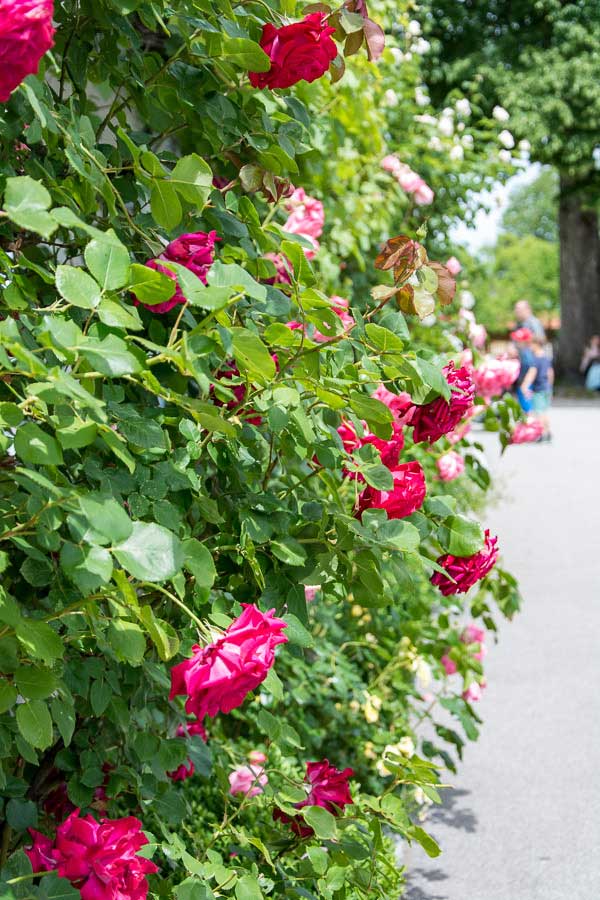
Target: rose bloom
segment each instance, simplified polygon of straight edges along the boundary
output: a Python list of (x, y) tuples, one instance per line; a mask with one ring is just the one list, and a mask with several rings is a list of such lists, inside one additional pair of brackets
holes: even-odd
[(454, 445), (465, 439), (471, 430), (471, 422), (465, 422), (458, 428), (451, 431), (447, 433), (446, 437), (450, 444)]
[(243, 794), (248, 797), (253, 797), (263, 793), (263, 788), (268, 782), (268, 778), (264, 771), (260, 766), (245, 765), (237, 768), (229, 774), (230, 792), (232, 795)]
[(446, 653), (441, 658), (441, 663), (445, 671), (446, 675), (451, 675), (457, 673), (457, 665), (455, 661)]
[(487, 653), (487, 648), (485, 642), (485, 631), (474, 624), (470, 624), (464, 628), (460, 638), (461, 642), (468, 645), (473, 644), (479, 644), (480, 648), (478, 651), (473, 654), (475, 659), (479, 661), (483, 660)]
[(480, 683), (476, 682), (472, 682), (462, 694), (463, 699), (468, 702), (475, 702), (479, 701), (486, 686), (485, 682)]
[(438, 470), (439, 476), (442, 481), (448, 482), (453, 480), (460, 476), (464, 470), (465, 464), (461, 455), (455, 451), (451, 450), (446, 453), (435, 462)]
[(321, 13), (308, 14), (302, 21), (276, 28), (270, 23), (264, 24), (260, 45), (271, 61), (271, 68), (266, 72), (249, 72), (249, 79), (253, 87), (274, 89), (287, 88), (302, 80), (312, 82), (323, 75), (337, 55), (337, 47), (331, 37), (336, 28), (327, 25), (326, 17)]
[(7, 102), (11, 94), (28, 75), (37, 73), (40, 60), (53, 45), (54, 29), (52, 25), (52, 19), (54, 8), (53, 0), (0, 0), (0, 102)]
[(402, 164), (398, 158), (398, 157), (393, 154), (388, 154), (381, 160), (380, 164), (383, 169), (396, 176), (400, 174), (402, 168)]
[[(305, 800), (294, 804), (295, 808), (301, 809), (307, 806), (319, 806), (324, 808), (334, 815), (338, 815), (340, 811), (347, 805), (354, 804), (349, 789), (348, 780), (354, 773), (351, 768), (347, 768), (342, 771), (330, 765), (327, 759), (318, 762), (307, 762), (305, 781), (310, 785), (310, 790)], [(313, 831), (299, 815), (292, 818), (279, 809), (275, 809), (273, 815), (274, 819), (290, 824), (294, 833), (302, 837), (312, 836)]]
[(482, 550), (468, 557), (459, 557), (449, 554), (442, 555), (437, 560), (438, 564), (446, 570), (450, 578), (440, 572), (434, 572), (431, 577), (431, 583), (438, 587), (442, 594), (446, 596), (466, 592), (489, 573), (497, 562), (499, 552), (497, 544), (497, 537), (490, 537), (489, 530), (485, 530), (485, 543)]
[(263, 614), (254, 604), (243, 604), (244, 611), (215, 642), (205, 647), (194, 645), (192, 657), (173, 667), (171, 671), (171, 685), (170, 700), (179, 695), (186, 695), (185, 711), (201, 720), (207, 715), (213, 717), (219, 712), (227, 713), (242, 704), (247, 694), (263, 682), (274, 662), (276, 645), (288, 642), (282, 631), (288, 624), (273, 616), (274, 608)]
[(145, 900), (148, 890), (147, 875), (158, 871), (158, 867), (149, 860), (139, 857), (136, 853), (149, 842), (142, 831), (142, 824), (135, 816), (113, 820), (104, 818), (99, 822), (90, 815), (81, 816), (78, 808), (57, 828), (55, 842), (30, 828), (34, 846), (25, 850), (35, 871), (57, 870), (58, 875), (70, 881), (85, 900)]
[(175, 282), (176, 288), (175, 292), (169, 300), (156, 304), (141, 303), (136, 297), (134, 305), (141, 305), (153, 313), (163, 314), (168, 312), (178, 305), (185, 303), (186, 299), (180, 288), (176, 273), (160, 263), (162, 261), (179, 263), (189, 269), (206, 285), (208, 272), (214, 260), (214, 245), (218, 239), (215, 230), (209, 233), (201, 232), (183, 234), (168, 245), (158, 258), (147, 261), (145, 265), (165, 275)]
[(445, 266), (448, 270), (452, 276), (458, 275), (462, 269), (462, 267), (459, 261), (455, 256), (451, 256), (446, 262)]
[(454, 362), (450, 363), (444, 367), (443, 372), (452, 391), (450, 401), (440, 397), (424, 405), (415, 405), (411, 423), (414, 428), (413, 435), (415, 443), (425, 441), (432, 443), (455, 428), (462, 419), (472, 411), (475, 388), (472, 379), (466, 368), (455, 369)]
[(166, 773), (171, 780), (175, 782), (184, 781), (188, 778), (194, 775), (195, 769), (193, 761), (188, 758), (187, 763), (183, 763), (176, 769)]
[(409, 424), (413, 414), (414, 408), (411, 397), (407, 392), (403, 392), (396, 394), (390, 391), (381, 383), (372, 394), (372, 398), (376, 399), (385, 404), (392, 413), (395, 422), (399, 425)]
[(435, 197), (434, 191), (423, 181), (421, 185), (413, 192), (413, 199), (418, 206), (423, 206), (431, 204)]
[[(368, 430), (367, 424), (363, 421), (363, 437), (358, 437), (355, 428), (351, 422), (344, 421), (337, 429), (345, 449), (349, 454), (363, 446), (371, 443), (379, 452), (382, 464), (393, 470), (398, 464), (400, 453), (404, 446), (403, 428), (394, 422), (392, 437), (388, 440), (381, 439)], [(344, 470), (344, 474), (351, 479), (364, 480), (361, 474)]]
[(367, 509), (376, 508), (385, 510), (389, 519), (399, 519), (410, 515), (421, 507), (426, 495), (426, 486), (424, 472), (419, 462), (413, 461), (401, 464), (392, 470), (393, 486), (392, 491), (381, 491), (369, 486), (358, 496), (358, 513), (359, 517)]
[(480, 351), (485, 348), (487, 337), (487, 331), (484, 325), (479, 323), (472, 323), (469, 329), (469, 337), (474, 347)]
[(517, 422), (514, 427), (511, 435), (510, 444), (521, 444), (531, 442), (535, 442), (540, 438), (543, 433), (543, 424), (538, 420), (529, 416), (525, 422)]
[(306, 194), (303, 188), (297, 188), (290, 197), (286, 204), (286, 208), (290, 213), (288, 219), (282, 228), (289, 233), (299, 234), (316, 240), (322, 235), (324, 226), (324, 208), (322, 202)]
[(262, 751), (258, 750), (253, 750), (248, 754), (248, 758), (251, 764), (259, 765), (266, 762), (267, 758), (266, 754)]
[(500, 396), (511, 387), (517, 378), (520, 370), (520, 363), (517, 357), (516, 359), (495, 359), (487, 360), (473, 372), (473, 379), (477, 394), (487, 400), (495, 396)]
[(304, 588), (305, 598), (306, 602), (314, 602), (317, 592), (320, 591), (321, 587), (320, 585), (305, 585)]

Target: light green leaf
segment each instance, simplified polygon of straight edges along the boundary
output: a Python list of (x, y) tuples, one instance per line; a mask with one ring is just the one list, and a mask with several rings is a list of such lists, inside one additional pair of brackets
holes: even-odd
[(57, 686), (57, 679), (51, 670), (46, 667), (32, 666), (20, 666), (16, 671), (14, 675), (15, 682), (20, 693), (25, 697), (29, 699), (45, 699), (53, 693)]
[(46, 663), (50, 663), (57, 659), (62, 658), (65, 648), (63, 642), (57, 633), (47, 623), (29, 618), (20, 620), (15, 630), (19, 641), (32, 657), (39, 659)]
[(232, 288), (241, 293), (260, 301), (266, 300), (267, 296), (267, 291), (266, 287), (255, 280), (247, 271), (237, 264), (223, 264), (218, 260), (213, 263), (207, 277), (209, 286), (214, 287), (227, 287)]
[(132, 535), (125, 541), (114, 546), (113, 551), (118, 561), (130, 574), (139, 579), (158, 583), (172, 578), (183, 567), (184, 555), (181, 543), (174, 534), (162, 526), (134, 521)]
[(51, 710), (53, 719), (57, 726), (66, 747), (68, 747), (71, 741), (74, 732), (76, 721), (75, 709), (73, 703), (56, 697), (51, 702)]
[(249, 379), (264, 384), (268, 383), (276, 374), (275, 364), (269, 351), (258, 335), (253, 332), (243, 328), (232, 328), (233, 340), (232, 344), (234, 357), (241, 371), (248, 375)]
[(438, 539), (444, 551), (458, 557), (468, 557), (480, 551), (484, 545), (484, 533), (480, 524), (461, 515), (454, 515), (447, 518), (438, 530)]
[(258, 72), (267, 72), (271, 67), (271, 62), (269, 57), (262, 49), (258, 43), (246, 38), (232, 38), (224, 41), (223, 46), (223, 53), (226, 58), (241, 68), (249, 71)]
[(165, 302), (172, 298), (176, 290), (176, 282), (166, 275), (147, 266), (134, 263), (130, 268), (130, 276), (129, 289), (141, 303), (153, 305)]
[(102, 291), (119, 289), (126, 285), (129, 277), (130, 259), (127, 249), (116, 237), (112, 237), (105, 241), (95, 239), (89, 242), (84, 251), (84, 257), (88, 268), (102, 287)]
[(18, 428), (15, 435), (15, 451), (18, 458), (24, 462), (36, 465), (60, 465), (63, 461), (62, 450), (57, 440), (45, 432), (37, 425), (33, 423), (28, 423)]
[(318, 806), (307, 806), (300, 811), (305, 821), (313, 830), (318, 839), (334, 839), (337, 835), (337, 827), (334, 815), (322, 807)]
[(96, 590), (109, 581), (112, 575), (113, 566), (110, 554), (105, 548), (87, 545), (79, 546), (66, 541), (61, 548), (60, 557), (61, 567), (70, 579), (74, 582), (84, 595), (88, 594)]
[(16, 712), (16, 718), (18, 729), (27, 742), (34, 747), (43, 750), (51, 746), (53, 739), (53, 733), (52, 720), (47, 706), (42, 700), (32, 700), (18, 706)]
[(0, 714), (4, 713), (15, 704), (18, 694), (17, 690), (10, 684), (3, 679), (0, 683)]
[(89, 275), (81, 269), (72, 266), (58, 265), (56, 271), (55, 281), (57, 289), (63, 298), (69, 303), (77, 307), (88, 309), (93, 309), (100, 303), (101, 295), (100, 285)]
[(105, 298), (101, 302), (97, 309), (97, 313), (101, 322), (110, 327), (122, 328), (134, 331), (142, 330), (144, 327), (136, 307), (129, 304), (125, 304)]
[(410, 523), (400, 520), (389, 520), (381, 525), (377, 531), (377, 539), (378, 543), (392, 548), (396, 550), (407, 552), (414, 552), (418, 547), (420, 543), (420, 534), (416, 527)]
[(199, 207), (204, 206), (212, 188), (213, 173), (207, 164), (198, 154), (194, 153), (179, 159), (170, 176), (169, 181), (186, 201)]
[(124, 541), (132, 534), (133, 524), (123, 506), (115, 499), (107, 495), (90, 493), (80, 497), (79, 502), (82, 511), (89, 523), (92, 530), (99, 538), (96, 542), (101, 544), (118, 543)]
[(216, 571), (212, 557), (208, 549), (200, 542), (194, 539), (189, 539), (183, 542), (184, 562), (184, 567), (194, 575), (198, 586), (206, 588), (211, 588), (216, 578)]
[(137, 666), (142, 662), (146, 648), (146, 639), (141, 629), (137, 624), (121, 619), (114, 619), (109, 625), (107, 636), (109, 642), (119, 660)]
[(128, 374), (134, 374), (142, 371), (143, 367), (138, 356), (131, 352), (126, 342), (115, 335), (111, 334), (101, 340), (96, 338), (87, 338), (85, 343), (81, 347), (81, 353), (97, 371), (109, 377), (118, 377)]
[(153, 217), (157, 224), (167, 231), (173, 230), (180, 223), (183, 213), (181, 204), (175, 186), (168, 181), (164, 180), (156, 180), (153, 184), (150, 197), (151, 211)]
[(19, 176), (6, 179), (5, 204), (4, 209), (9, 219), (22, 228), (39, 234), (46, 239), (50, 237), (59, 225), (48, 211), (51, 203), (51, 197), (45, 186), (28, 176)]
[(235, 894), (236, 900), (263, 900), (264, 896), (257, 880), (253, 875), (248, 874), (241, 877), (238, 881), (235, 887)]

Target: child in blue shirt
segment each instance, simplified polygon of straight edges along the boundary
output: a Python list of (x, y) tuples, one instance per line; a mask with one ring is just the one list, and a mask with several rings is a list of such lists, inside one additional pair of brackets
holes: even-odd
[(544, 429), (541, 440), (551, 440), (550, 425), (548, 412), (550, 408), (554, 378), (554, 372), (551, 360), (546, 353), (544, 343), (535, 337), (531, 343), (531, 355), (528, 360), (529, 367), (521, 385), (521, 389), (524, 395), (531, 403), (531, 409), (536, 418), (540, 421)]

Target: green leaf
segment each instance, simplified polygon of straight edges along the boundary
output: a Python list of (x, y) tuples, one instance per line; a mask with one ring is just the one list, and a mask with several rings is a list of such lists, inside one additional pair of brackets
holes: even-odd
[(29, 699), (45, 699), (53, 693), (57, 686), (57, 679), (50, 669), (45, 667), (25, 666), (21, 666), (16, 671), (14, 675), (15, 681), (20, 694)]
[(175, 186), (168, 181), (164, 180), (156, 180), (153, 184), (150, 197), (151, 211), (153, 217), (157, 224), (167, 231), (171, 231), (178, 225), (182, 218), (183, 213), (181, 204)]
[(65, 542), (61, 548), (60, 557), (61, 567), (68, 576), (84, 595), (88, 595), (110, 581), (113, 569), (111, 554), (105, 548), (91, 545), (78, 546), (70, 542)]
[(149, 636), (157, 648), (160, 658), (164, 661), (168, 661), (179, 651), (180, 643), (179, 639), (175, 631), (171, 625), (155, 616), (151, 607), (147, 605), (139, 609), (139, 617), (146, 629)]
[(246, 38), (231, 38), (223, 42), (223, 53), (226, 58), (241, 68), (254, 72), (266, 72), (270, 70), (271, 66), (271, 61), (269, 57), (262, 49), (258, 43)]
[(137, 667), (142, 661), (146, 650), (146, 639), (138, 624), (121, 619), (114, 619), (109, 626), (107, 634), (108, 640), (118, 659)]
[(186, 201), (199, 207), (203, 207), (207, 200), (212, 188), (213, 174), (211, 169), (208, 165), (198, 154), (193, 153), (179, 159), (170, 176), (169, 181)]
[(51, 710), (53, 719), (57, 726), (66, 747), (70, 744), (74, 732), (76, 721), (76, 717), (74, 705), (70, 702), (55, 697), (51, 702)]
[(313, 830), (317, 838), (324, 840), (329, 839), (334, 839), (337, 835), (337, 827), (334, 815), (322, 807), (318, 806), (307, 806), (300, 811), (305, 821)]
[(110, 327), (122, 328), (134, 331), (142, 330), (144, 327), (136, 307), (129, 304), (125, 304), (105, 298), (101, 302), (97, 309), (97, 313), (101, 322)]
[(306, 552), (302, 544), (290, 537), (271, 541), (271, 548), (274, 555), (283, 562), (289, 565), (296, 566), (301, 566), (305, 564), (306, 560)]
[(200, 278), (184, 266), (168, 261), (164, 265), (175, 270), (181, 291), (187, 301), (193, 306), (198, 306), (205, 309), (220, 309), (226, 306), (235, 289), (231, 287), (213, 287), (204, 285)]
[(84, 256), (87, 267), (99, 283), (103, 291), (110, 290), (117, 290), (125, 286), (128, 282), (130, 266), (130, 259), (127, 248), (115, 237), (105, 241), (95, 239), (89, 242), (84, 251)]
[(151, 305), (162, 303), (172, 298), (176, 290), (176, 282), (163, 273), (147, 266), (135, 263), (130, 266), (130, 274), (129, 289), (141, 303)]
[(75, 419), (70, 425), (57, 429), (56, 435), (63, 449), (78, 449), (90, 445), (95, 440), (97, 433), (97, 426), (95, 422), (88, 420)]
[(370, 429), (379, 437), (387, 440), (391, 435), (391, 424), (393, 421), (393, 416), (389, 408), (379, 400), (369, 397), (364, 394), (355, 391), (350, 394), (349, 400), (352, 411), (360, 418), (366, 421)]
[(313, 636), (304, 626), (295, 615), (288, 613), (285, 618), (287, 626), (284, 632), (287, 639), (292, 643), (305, 647), (309, 647), (314, 646), (315, 642)]
[(435, 858), (441, 854), (441, 849), (434, 839), (426, 832), (418, 826), (412, 825), (407, 833), (408, 837), (418, 842), (430, 858)]
[(184, 555), (184, 567), (194, 575), (197, 586), (205, 588), (211, 588), (214, 583), (216, 576), (216, 572), (213, 560), (209, 550), (200, 542), (194, 539), (188, 539), (182, 543)]
[(400, 520), (389, 520), (381, 525), (377, 531), (377, 542), (397, 550), (407, 552), (414, 552), (418, 547), (420, 543), (420, 535), (418, 529), (411, 523)]
[(62, 658), (65, 649), (63, 642), (57, 633), (47, 623), (29, 618), (21, 620), (15, 629), (17, 638), (23, 646), (35, 659), (39, 659), (46, 663), (50, 663), (57, 659)]
[(46, 239), (50, 237), (59, 225), (48, 211), (51, 203), (51, 197), (45, 186), (28, 176), (19, 176), (6, 179), (5, 204), (4, 209), (9, 219), (22, 228), (39, 234)]
[(124, 541), (132, 534), (133, 524), (123, 506), (113, 498), (107, 495), (90, 493), (79, 498), (79, 504), (93, 531), (102, 537), (96, 542), (103, 544), (116, 543)]
[(62, 450), (57, 440), (45, 432), (37, 425), (33, 423), (27, 423), (18, 428), (15, 434), (15, 451), (18, 458), (24, 462), (36, 465), (60, 465), (63, 461)]
[(241, 877), (237, 882), (235, 888), (235, 894), (236, 900), (263, 900), (263, 894), (257, 880), (253, 875), (248, 874)]
[(232, 288), (241, 293), (260, 301), (265, 301), (267, 297), (267, 288), (255, 280), (247, 271), (237, 264), (224, 264), (217, 260), (213, 264), (207, 276), (210, 287), (225, 287)]
[(89, 275), (81, 269), (73, 266), (59, 265), (56, 269), (55, 281), (57, 289), (63, 298), (69, 303), (77, 307), (88, 309), (94, 309), (101, 301), (101, 289), (99, 284)]
[(140, 522), (134, 522), (131, 537), (113, 547), (114, 554), (119, 562), (131, 575), (141, 580), (159, 583), (173, 577), (183, 567), (184, 555), (181, 543), (174, 534), (162, 526)]
[(101, 340), (94, 338), (87, 338), (85, 344), (81, 346), (81, 353), (98, 372), (109, 377), (119, 377), (124, 375), (142, 372), (143, 366), (138, 357), (128, 349), (128, 344), (120, 338), (112, 334)]
[(15, 704), (18, 694), (16, 689), (6, 681), (2, 680), (0, 683), (0, 714), (4, 713)]
[(458, 557), (465, 557), (472, 556), (483, 548), (485, 540), (483, 530), (480, 524), (461, 515), (454, 515), (447, 518), (438, 530), (437, 537), (444, 551)]
[(53, 738), (52, 720), (47, 706), (42, 700), (32, 700), (18, 706), (16, 712), (16, 720), (19, 731), (28, 743), (34, 747), (43, 750), (51, 746)]
[(6, 819), (11, 828), (17, 831), (24, 831), (28, 828), (36, 826), (38, 818), (37, 805), (34, 801), (18, 799), (15, 798), (8, 801), (6, 808)]
[(240, 371), (246, 373), (250, 379), (266, 385), (275, 376), (276, 370), (274, 361), (267, 347), (255, 333), (243, 328), (233, 328), (232, 332), (233, 338), (232, 344), (233, 354)]
[(44, 876), (41, 880), (37, 895), (40, 900), (80, 900), (81, 895), (79, 890), (71, 885), (67, 879), (59, 877), (54, 871), (49, 874)]

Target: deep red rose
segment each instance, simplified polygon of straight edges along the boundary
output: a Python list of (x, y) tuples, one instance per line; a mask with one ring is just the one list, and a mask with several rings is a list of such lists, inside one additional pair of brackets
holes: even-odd
[[(305, 782), (310, 786), (310, 790), (305, 800), (295, 804), (295, 808), (300, 809), (309, 806), (321, 806), (336, 816), (347, 805), (354, 804), (349, 789), (348, 780), (355, 774), (351, 768), (347, 768), (342, 771), (329, 764), (329, 760), (325, 759), (320, 762), (307, 762)], [(274, 819), (290, 824), (293, 831), (301, 837), (307, 837), (313, 834), (313, 829), (309, 827), (301, 816), (291, 817), (279, 809), (275, 809), (273, 815)]]
[(0, 102), (5, 103), (25, 77), (38, 71), (39, 63), (44, 54), (53, 46), (54, 29), (52, 25), (53, 9), (53, 0), (0, 0)]
[(288, 641), (281, 631), (288, 625), (284, 621), (273, 616), (274, 609), (264, 613), (252, 604), (243, 604), (244, 611), (215, 642), (205, 647), (194, 645), (192, 657), (173, 667), (171, 674), (172, 683), (170, 700), (179, 695), (186, 696), (186, 713), (195, 715), (200, 721), (207, 715), (213, 717), (219, 712), (227, 713), (242, 704), (247, 694), (263, 682), (274, 662), (276, 645)]
[(452, 391), (451, 397), (448, 402), (442, 396), (424, 405), (415, 405), (411, 421), (413, 428), (413, 438), (416, 443), (424, 441), (432, 443), (455, 428), (464, 417), (469, 414), (473, 407), (475, 389), (472, 377), (465, 366), (455, 370), (454, 363), (450, 363), (444, 367), (443, 372)]
[(398, 465), (392, 472), (394, 484), (392, 491), (381, 491), (369, 486), (361, 493), (358, 499), (358, 514), (361, 515), (367, 509), (376, 508), (385, 510), (389, 519), (399, 519), (410, 515), (421, 507), (426, 495), (426, 486), (424, 472), (419, 462), (412, 461)]
[(276, 28), (270, 23), (264, 24), (260, 45), (272, 62), (269, 71), (260, 73), (249, 72), (250, 83), (256, 88), (287, 88), (302, 80), (311, 82), (321, 77), (328, 70), (330, 63), (337, 57), (337, 47), (331, 37), (336, 29), (327, 25), (325, 16), (321, 13), (313, 13), (306, 16), (302, 21)]
[(438, 564), (444, 568), (450, 577), (435, 571), (431, 577), (431, 583), (438, 587), (441, 593), (445, 596), (461, 593), (465, 593), (492, 570), (497, 561), (499, 553), (497, 537), (490, 537), (490, 532), (486, 529), (484, 549), (469, 557), (457, 557), (451, 554), (442, 555), (437, 560)]

